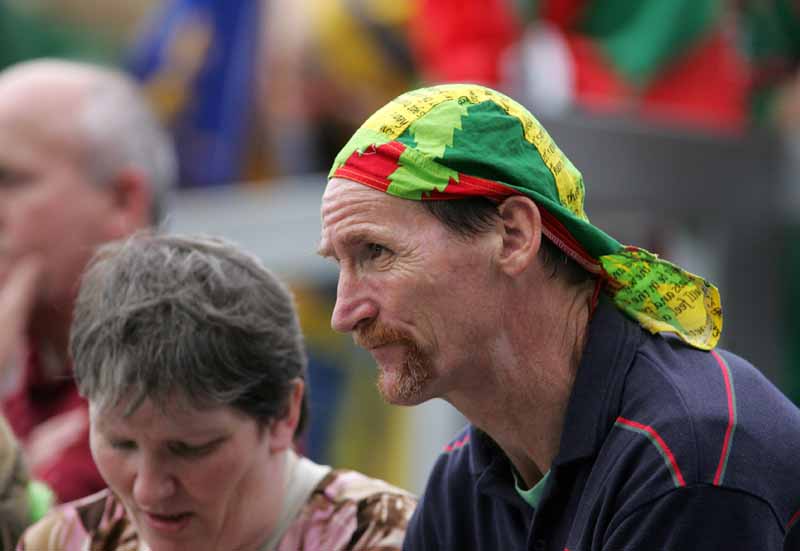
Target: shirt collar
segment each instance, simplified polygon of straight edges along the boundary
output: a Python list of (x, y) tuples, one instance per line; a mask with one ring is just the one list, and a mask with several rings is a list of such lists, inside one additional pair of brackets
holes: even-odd
[(611, 428), (618, 414), (624, 379), (633, 360), (643, 333), (638, 325), (624, 316), (609, 300), (602, 298), (599, 303), (588, 328), (587, 342), (579, 365), (567, 408), (559, 451), (552, 466), (562, 465), (580, 459), (594, 456)]
[[(581, 459), (594, 456), (617, 418), (625, 376), (638, 348), (638, 343), (643, 334), (639, 326), (627, 318), (607, 298), (601, 297), (589, 324), (586, 344), (568, 403), (560, 449), (550, 469)], [(489, 435), (471, 424), (468, 432), (469, 468), (482, 493), (493, 495), (518, 504), (524, 503), (515, 489), (511, 462)]]

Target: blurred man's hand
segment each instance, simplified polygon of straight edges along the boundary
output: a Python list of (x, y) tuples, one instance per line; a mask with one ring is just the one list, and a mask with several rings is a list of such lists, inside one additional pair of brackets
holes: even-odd
[(0, 278), (0, 329), (0, 371), (0, 375), (4, 375), (11, 363), (12, 357), (22, 338), (32, 310), (38, 282), (43, 272), (43, 266), (41, 260), (36, 256), (26, 256), (13, 266), (4, 277)]

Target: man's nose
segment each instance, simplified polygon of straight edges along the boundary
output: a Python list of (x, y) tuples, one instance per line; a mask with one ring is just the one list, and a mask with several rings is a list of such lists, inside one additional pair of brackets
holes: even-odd
[(339, 276), (336, 301), (331, 320), (331, 326), (336, 331), (344, 333), (351, 332), (363, 321), (373, 319), (377, 316), (378, 308), (376, 301), (371, 295), (368, 288), (351, 269), (342, 269)]

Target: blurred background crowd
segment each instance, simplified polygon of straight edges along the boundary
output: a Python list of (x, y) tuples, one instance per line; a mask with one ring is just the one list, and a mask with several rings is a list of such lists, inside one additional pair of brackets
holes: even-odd
[(384, 406), (374, 389), (375, 372), (370, 358), (328, 327), (336, 283), (336, 269), (313, 257), (319, 232), (318, 209), (327, 170), (335, 154), (366, 117), (401, 92), (420, 85), (460, 81), (478, 82), (499, 89), (526, 104), (542, 121), (585, 176), (589, 217), (621, 240), (647, 247), (708, 277), (720, 287), (727, 314), (723, 345), (755, 362), (794, 402), (800, 402), (800, 260), (800, 181), (800, 2), (793, 0), (339, 0), (0, 0), (0, 67), (42, 56), (95, 60), (124, 69), (140, 81), (179, 149), (180, 191), (173, 200), (170, 229), (223, 234), (247, 246), (293, 283), (311, 353), (311, 427), (304, 450), (317, 461), (352, 467), (420, 492), (432, 459), (462, 421), (446, 404), (432, 404), (409, 410)]

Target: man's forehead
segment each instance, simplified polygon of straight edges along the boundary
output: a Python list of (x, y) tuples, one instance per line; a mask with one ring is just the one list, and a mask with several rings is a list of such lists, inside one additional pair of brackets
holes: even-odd
[(357, 182), (340, 178), (335, 178), (330, 180), (322, 198), (321, 211), (323, 227), (334, 224), (338, 224), (344, 220), (354, 217), (372, 219), (379, 223), (381, 218), (392, 217), (406, 217), (422, 210), (421, 202), (397, 197)]
[(324, 197), (337, 197), (341, 195), (347, 196), (351, 195), (382, 196), (386, 194), (355, 181), (338, 177), (336, 177), (329, 180), (325, 189)]
[(52, 61), (38, 61), (20, 64), (0, 72), (0, 95), (27, 94), (39, 94), (54, 98), (59, 97), (78, 97), (84, 94), (101, 79), (103, 74), (101, 70), (75, 63), (54, 60)]
[(51, 128), (64, 126), (73, 118), (92, 85), (91, 73), (56, 63), (47, 63), (41, 62), (10, 69), (0, 73), (0, 122), (27, 127), (37, 126)]
[(81, 150), (79, 137), (75, 132), (70, 133), (66, 127), (55, 126), (48, 128), (35, 121), (8, 121), (0, 117), (0, 158), (3, 164), (11, 164), (23, 166), (30, 165), (37, 165), (45, 159), (59, 158), (76, 156)]
[(322, 198), (321, 211), (323, 226), (336, 222), (356, 214), (366, 214), (373, 211), (388, 199), (386, 194), (359, 183), (339, 178), (335, 178), (329, 181)]
[(78, 145), (79, 137), (75, 131), (77, 111), (77, 101), (71, 101), (66, 97), (37, 89), (27, 96), (20, 90), (0, 86), (0, 142), (8, 142), (27, 147), (31, 146), (40, 147), (51, 153), (55, 153), (61, 150), (71, 150)]
[(319, 253), (326, 257), (330, 254), (331, 240), (344, 243), (360, 239), (366, 234), (381, 231), (392, 219), (407, 219), (410, 211), (419, 206), (417, 202), (394, 197), (363, 184), (340, 178), (335, 178), (330, 180), (324, 194), (321, 207), (322, 225), (322, 236)]

